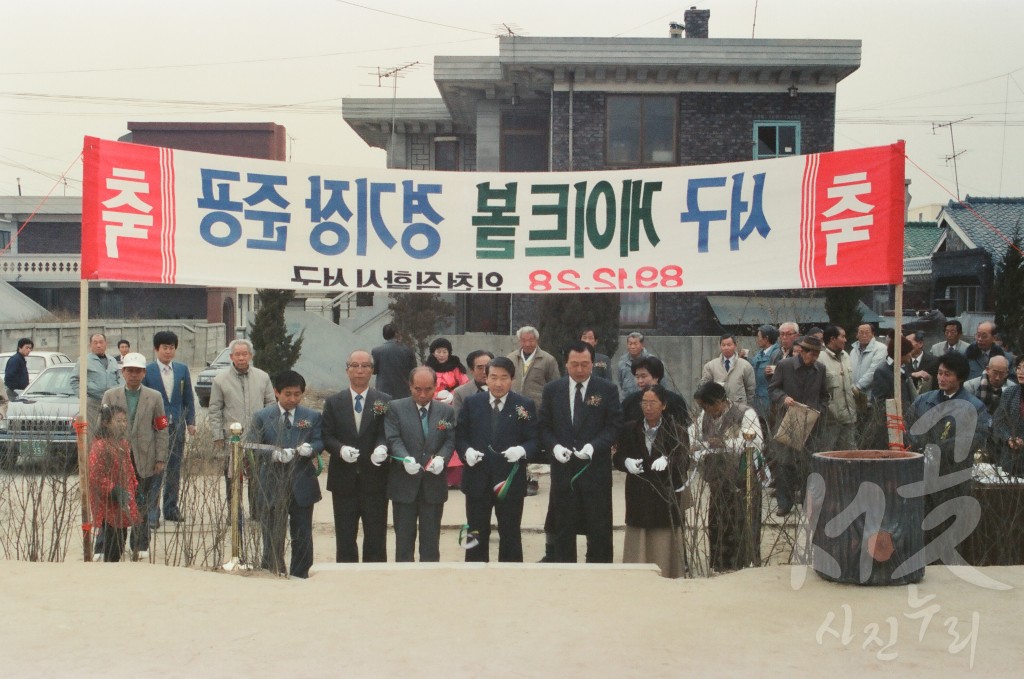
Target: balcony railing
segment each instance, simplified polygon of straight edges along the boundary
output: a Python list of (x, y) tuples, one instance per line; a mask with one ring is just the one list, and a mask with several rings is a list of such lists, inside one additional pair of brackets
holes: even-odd
[(81, 259), (79, 255), (67, 254), (36, 254), (34, 255), (6, 255), (0, 256), (0, 279), (10, 282), (69, 282), (81, 280)]

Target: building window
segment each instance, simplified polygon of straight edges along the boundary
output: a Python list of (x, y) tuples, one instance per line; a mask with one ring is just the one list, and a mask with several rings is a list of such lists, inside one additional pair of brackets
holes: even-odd
[(459, 143), (457, 138), (451, 137), (439, 137), (434, 139), (434, 169), (440, 171), (459, 171), (460, 167), (459, 158)]
[(10, 244), (10, 231), (0, 230), (0, 251), (6, 251)]
[(800, 155), (800, 123), (795, 121), (755, 121), (753, 132), (754, 160), (761, 159)]
[(606, 164), (610, 166), (625, 166), (638, 167), (676, 164), (677, 100), (675, 96), (609, 95), (607, 99)]
[(655, 297), (653, 293), (620, 293), (620, 327), (653, 327), (655, 323)]
[(501, 115), (501, 130), (500, 167), (502, 171), (547, 171), (549, 167), (548, 143), (549, 139), (548, 120), (547, 113), (516, 109)]
[(966, 312), (978, 311), (981, 310), (981, 286), (951, 286), (947, 288), (947, 297), (955, 302), (956, 316)]
[(374, 303), (374, 292), (357, 291), (355, 297), (356, 307), (372, 307)]

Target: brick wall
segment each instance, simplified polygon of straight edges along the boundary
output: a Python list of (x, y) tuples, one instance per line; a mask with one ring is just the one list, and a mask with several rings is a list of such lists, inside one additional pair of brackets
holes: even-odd
[(17, 236), (17, 250), (19, 254), (27, 255), (36, 254), (79, 254), (81, 250), (81, 224), (68, 222), (42, 222), (34, 221)]
[[(801, 122), (801, 152), (808, 153), (830, 151), (834, 148), (835, 95), (827, 93), (806, 93), (793, 98), (783, 91), (778, 93), (736, 93), (692, 92), (679, 94), (678, 157), (681, 165), (691, 165), (751, 160), (753, 156), (753, 123), (762, 120), (793, 120)], [(573, 98), (573, 170), (597, 170), (605, 168), (605, 92), (576, 92)], [(569, 170), (568, 140), (569, 136), (569, 93), (557, 91), (554, 96), (553, 170)]]
[(423, 170), (428, 170), (432, 169), (431, 155), (432, 139), (432, 135), (408, 135), (408, 169)]

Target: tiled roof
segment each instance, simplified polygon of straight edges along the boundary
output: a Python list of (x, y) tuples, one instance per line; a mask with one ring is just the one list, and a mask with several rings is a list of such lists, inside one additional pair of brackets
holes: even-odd
[(948, 221), (954, 224), (978, 247), (984, 248), (996, 262), (1004, 256), (1009, 243), (1017, 232), (1024, 240), (1024, 197), (1002, 198), (981, 198), (968, 196), (962, 204), (951, 200), (939, 215), (939, 222)]
[(904, 260), (919, 257), (930, 257), (932, 252), (942, 233), (936, 222), (907, 222), (905, 226), (904, 249)]

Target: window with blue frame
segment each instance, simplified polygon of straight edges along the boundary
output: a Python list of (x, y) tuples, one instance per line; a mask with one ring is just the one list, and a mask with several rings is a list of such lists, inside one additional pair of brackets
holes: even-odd
[(753, 160), (800, 155), (800, 121), (755, 121), (753, 131)]

